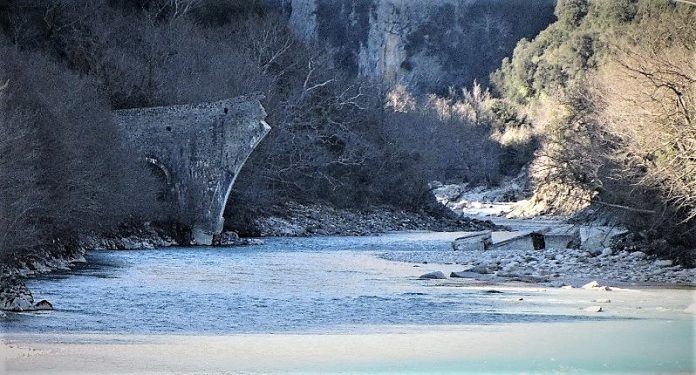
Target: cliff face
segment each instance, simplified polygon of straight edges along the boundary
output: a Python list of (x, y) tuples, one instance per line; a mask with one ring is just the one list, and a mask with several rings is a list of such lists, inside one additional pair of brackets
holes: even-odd
[(291, 29), (304, 42), (326, 44), (333, 50), (335, 63), (350, 71), (380, 80), (388, 85), (401, 82), (424, 91), (441, 91), (450, 86), (470, 86), (475, 79), (487, 84), (489, 74), (498, 67), (505, 56), (510, 56), (518, 39), (533, 37), (555, 19), (553, 13), (555, 0), (282, 0), (289, 15)]

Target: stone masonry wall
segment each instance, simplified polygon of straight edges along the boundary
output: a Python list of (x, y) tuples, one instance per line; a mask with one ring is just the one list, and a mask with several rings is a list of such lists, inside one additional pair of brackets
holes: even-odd
[(170, 198), (176, 203), (178, 221), (192, 226), (194, 243), (210, 245), (213, 235), (221, 232), (223, 225), (222, 216), (231, 187), (247, 158), (270, 128), (264, 121), (266, 114), (257, 96), (244, 96), (210, 103), (124, 110), (115, 111), (116, 121), (122, 128), (135, 152), (151, 163), (154, 169), (159, 171)]

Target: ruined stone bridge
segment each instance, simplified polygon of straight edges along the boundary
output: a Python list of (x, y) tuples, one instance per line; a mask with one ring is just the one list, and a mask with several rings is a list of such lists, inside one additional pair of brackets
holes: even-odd
[(150, 163), (153, 169), (159, 173), (165, 185), (167, 198), (174, 202), (176, 219), (192, 227), (192, 240), (195, 244), (210, 245), (214, 236), (223, 230), (223, 212), (233, 184), (242, 167), (251, 153), (271, 128), (265, 122), (266, 113), (260, 103), (261, 96), (253, 95), (194, 105), (183, 105), (123, 110), (115, 111), (115, 119), (135, 152)]

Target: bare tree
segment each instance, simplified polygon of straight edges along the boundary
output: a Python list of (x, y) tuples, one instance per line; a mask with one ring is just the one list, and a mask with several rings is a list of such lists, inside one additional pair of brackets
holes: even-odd
[(632, 37), (638, 40), (628, 40), (614, 46), (615, 58), (603, 70), (601, 80), (604, 84), (600, 93), (607, 103), (604, 118), (611, 133), (618, 137), (621, 146), (614, 156), (624, 167), (619, 174), (627, 177), (634, 184), (657, 191), (670, 209), (683, 213), (681, 219), (684, 223), (696, 220), (696, 58), (696, 30), (692, 27), (696, 17), (696, 12), (688, 10), (644, 21), (640, 27), (644, 30)]

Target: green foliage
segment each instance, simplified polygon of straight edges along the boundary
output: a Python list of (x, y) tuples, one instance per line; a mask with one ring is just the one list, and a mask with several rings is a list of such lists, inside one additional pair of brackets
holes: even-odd
[(589, 11), (589, 0), (559, 0), (556, 5), (555, 12), (559, 22), (566, 24), (565, 27), (574, 27), (580, 25), (580, 24)]
[(434, 92), (445, 95), (449, 87), (471, 87), (477, 81), (488, 87), (490, 72), (497, 68), (502, 58), (509, 54), (520, 38), (533, 36), (553, 21), (552, 8), (554, 3), (550, 1), (502, 0), (484, 0), (486, 1), (461, 2), (456, 5), (445, 3), (436, 7), (433, 15), (406, 36), (407, 43), (405, 47), (407, 55), (406, 66), (412, 65), (425, 56), (437, 60), (443, 69), (436, 81), (423, 83), (422, 92)]
[(592, 17), (602, 24), (603, 27), (609, 27), (627, 24), (632, 22), (635, 18), (637, 16), (639, 0), (613, 0), (611, 1), (599, 1), (592, 10), (593, 14)]
[[(694, 129), (694, 52), (696, 48), (696, 7), (667, 0), (558, 1), (556, 12), (559, 19), (531, 41), (522, 40), (518, 43), (511, 60), (504, 60), (500, 69), (492, 75), (492, 82), (504, 101), (521, 112), (534, 114), (530, 120), (541, 130), (542, 144), (534, 163), (536, 169), (537, 199), (544, 200), (544, 196), (555, 196), (557, 207), (573, 200), (613, 205), (617, 220), (638, 230), (649, 229), (676, 247), (692, 246), (696, 238), (693, 229), (696, 224), (696, 166), (693, 162)], [(500, 110), (502, 120), (513, 118)], [(665, 249), (654, 252), (670, 256)]]

